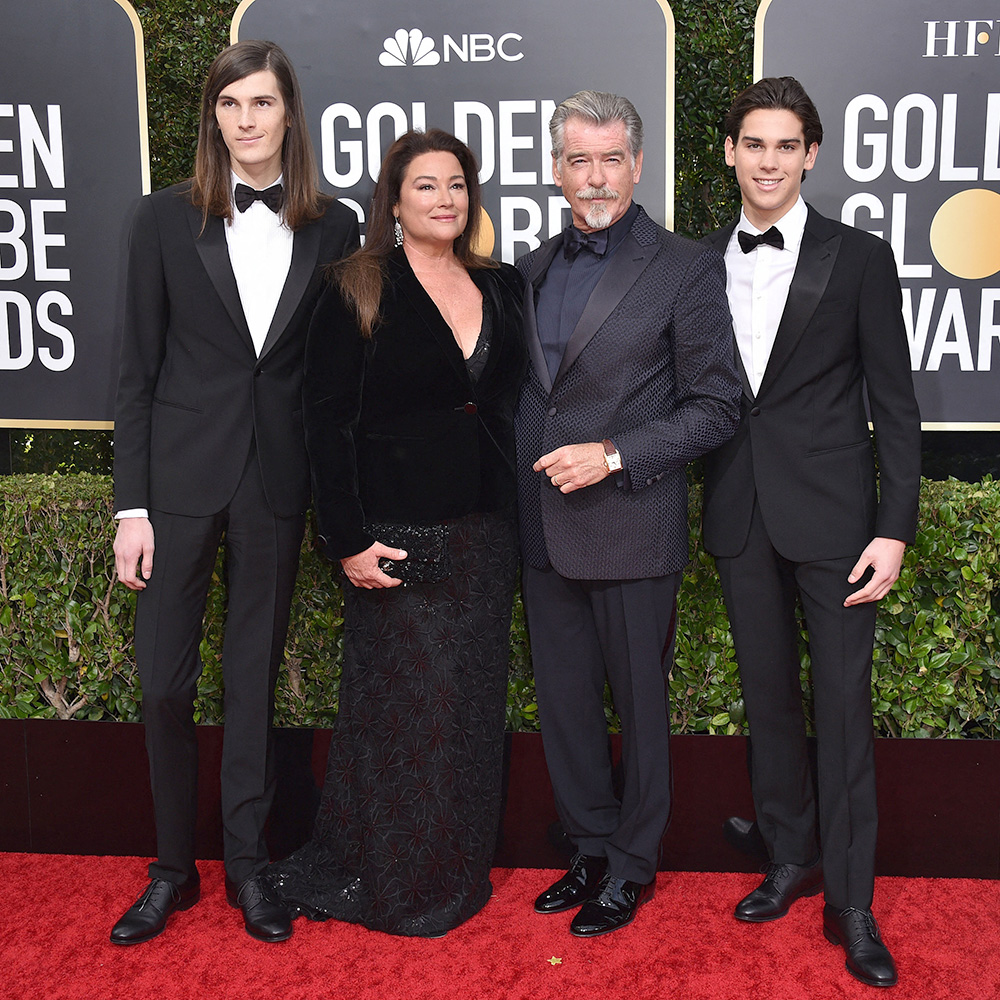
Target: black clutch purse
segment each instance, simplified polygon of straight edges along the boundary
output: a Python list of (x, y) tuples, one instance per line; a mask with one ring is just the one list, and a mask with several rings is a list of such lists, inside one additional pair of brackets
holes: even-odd
[(408, 553), (405, 560), (379, 559), (379, 567), (384, 573), (405, 583), (440, 583), (450, 576), (451, 568), (448, 546), (448, 528), (444, 525), (418, 525), (389, 522), (375, 522), (365, 526), (365, 530), (378, 541), (385, 545), (402, 549)]

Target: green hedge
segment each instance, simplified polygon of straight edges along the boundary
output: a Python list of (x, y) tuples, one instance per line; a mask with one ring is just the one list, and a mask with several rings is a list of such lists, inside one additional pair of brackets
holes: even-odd
[[(139, 719), (139, 694), (131, 648), (134, 596), (114, 580), (110, 478), (84, 474), (76, 476), (19, 476), (0, 479), (0, 717), (97, 719), (135, 721)], [(879, 735), (1000, 737), (1000, 644), (998, 544), (1000, 533), (1000, 486), (991, 480), (978, 484), (924, 481), (920, 538), (907, 552), (901, 582), (879, 608), (873, 693)], [(694, 489), (691, 506), (693, 560), (681, 588), (677, 648), (671, 683), (675, 732), (741, 733), (744, 717), (727, 618), (712, 563), (698, 540), (699, 494)], [(341, 598), (329, 564), (314, 551), (307, 536), (293, 607), (293, 620), (277, 697), (277, 722), (285, 726), (327, 726), (336, 714), (341, 632)], [(222, 721), (220, 650), (224, 608), (221, 585), (210, 592), (201, 651), (204, 667), (197, 706), (199, 722)], [(534, 731), (538, 724), (523, 613), (517, 603), (512, 635), (507, 727), (513, 731)]]

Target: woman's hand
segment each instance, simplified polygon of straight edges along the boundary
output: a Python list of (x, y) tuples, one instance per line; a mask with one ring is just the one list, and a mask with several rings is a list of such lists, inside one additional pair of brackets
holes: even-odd
[(388, 547), (377, 541), (371, 547), (352, 556), (340, 560), (345, 574), (354, 586), (366, 589), (392, 588), (401, 584), (402, 580), (390, 577), (378, 567), (379, 559), (404, 560), (408, 553), (402, 549)]

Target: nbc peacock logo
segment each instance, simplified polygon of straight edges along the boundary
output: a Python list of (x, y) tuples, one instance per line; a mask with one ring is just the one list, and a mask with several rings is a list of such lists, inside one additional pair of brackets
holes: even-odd
[(435, 42), (431, 37), (425, 36), (419, 28), (401, 29), (396, 30), (394, 35), (386, 38), (383, 43), (383, 50), (379, 57), (380, 64), (384, 66), (401, 67), (408, 65), (419, 66), (433, 66), (439, 64), (441, 60), (440, 53), (435, 50)]

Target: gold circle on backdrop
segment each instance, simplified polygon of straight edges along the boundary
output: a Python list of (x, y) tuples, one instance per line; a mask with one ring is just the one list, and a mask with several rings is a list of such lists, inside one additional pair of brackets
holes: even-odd
[(977, 39), (980, 44), (985, 44), (989, 39), (989, 35), (986, 31), (982, 31), (977, 35)]
[(485, 208), (480, 208), (480, 224), (477, 244), (472, 248), (474, 252), (486, 257), (491, 256), (495, 245), (495, 228)]
[(1000, 271), (1000, 193), (986, 189), (969, 189), (953, 196), (943, 203), (936, 213), (930, 227), (930, 246), (939, 264), (947, 271), (957, 277), (973, 280), (983, 279)]

